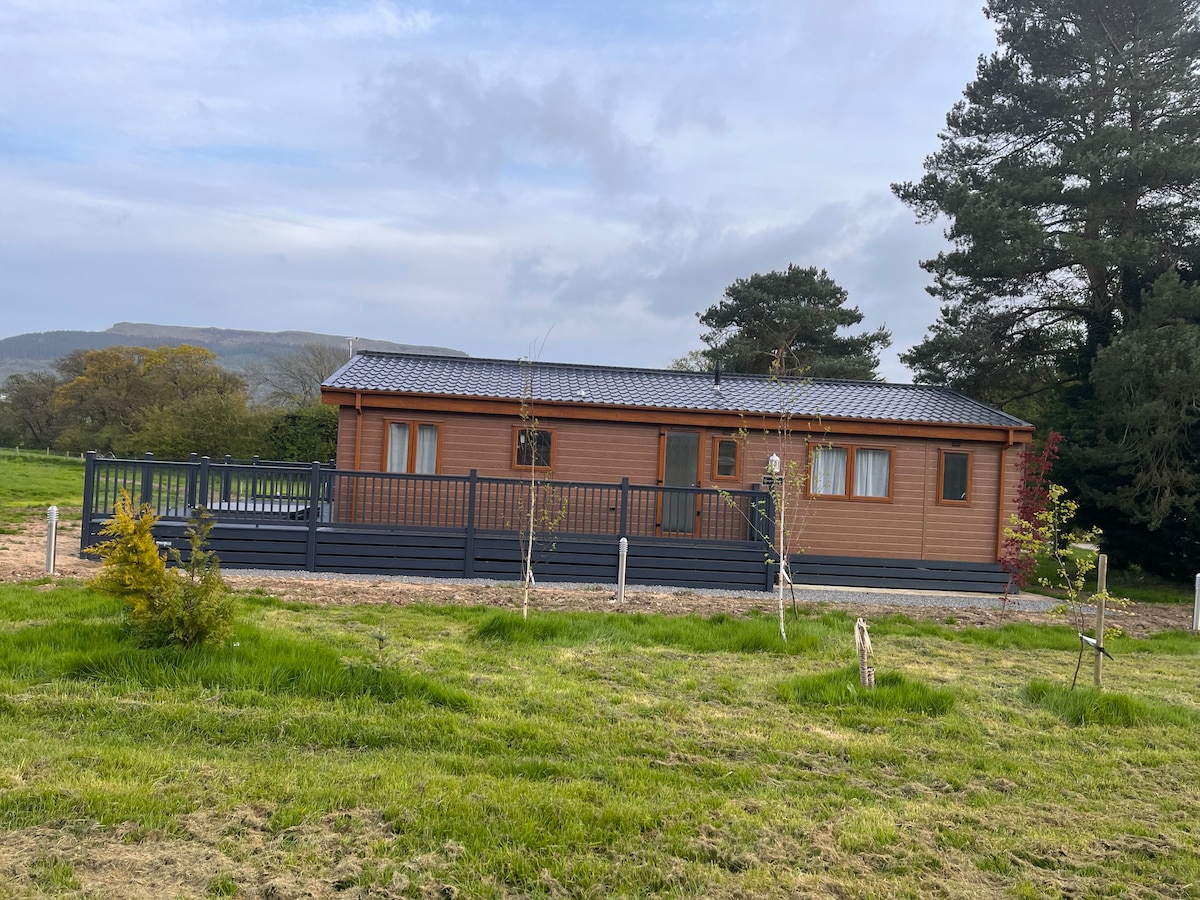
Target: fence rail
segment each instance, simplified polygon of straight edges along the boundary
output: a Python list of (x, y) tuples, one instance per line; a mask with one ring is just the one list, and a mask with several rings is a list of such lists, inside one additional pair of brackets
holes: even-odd
[[(224, 566), (450, 577), (521, 578), (521, 533), (528, 533), (531, 512), (538, 543), (538, 580), (612, 580), (618, 567), (618, 538), (629, 538), (628, 583), (764, 590), (776, 584), (777, 568), (771, 548), (774, 508), (771, 493), (636, 485), (543, 481), (530, 481), (477, 476), (409, 475), (345, 471), (321, 463), (287, 464), (194, 458), (184, 462), (98, 458), (94, 452), (86, 456), (81, 552), (94, 543), (124, 491), (136, 505), (146, 504), (160, 519), (154, 535), (186, 554), (185, 522), (199, 506), (208, 508), (217, 518), (210, 542)], [(953, 590), (1004, 590), (1007, 576), (993, 563), (792, 555), (789, 562), (796, 580), (826, 584)]]
[(481, 477), (474, 470), (466, 476), (420, 475), (346, 471), (316, 462), (307, 465), (233, 461), (203, 457), (182, 461), (158, 460), (148, 453), (144, 459), (109, 459), (87, 454), (85, 478), (85, 520), (108, 518), (123, 492), (137, 505), (146, 505), (163, 521), (183, 521), (203, 506), (220, 522), (268, 524), (305, 523), (309, 525), (497, 534), (534, 532), (543, 539), (570, 536), (679, 538), (705, 543), (769, 543), (773, 513), (772, 496), (767, 492), (633, 485), (626, 479), (619, 483), (592, 483)]

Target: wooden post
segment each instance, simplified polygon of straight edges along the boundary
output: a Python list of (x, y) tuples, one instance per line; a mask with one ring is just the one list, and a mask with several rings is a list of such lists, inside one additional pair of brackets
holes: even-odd
[[(96, 497), (97, 485), (96, 471), (97, 463), (97, 451), (88, 451), (85, 456), (85, 465), (82, 514), (80, 545), (80, 556), (83, 557), (83, 550), (92, 544), (92, 524), (93, 516), (97, 503)], [(1200, 575), (1197, 582), (1200, 583)]]
[(476, 512), (478, 476), (476, 469), (471, 469), (468, 476), (466, 532), (465, 531), (463, 573), (464, 577), (470, 578), (474, 577)]
[(153, 498), (154, 472), (153, 463), (154, 455), (151, 451), (144, 454), (144, 461), (142, 466), (140, 500), (140, 505), (150, 504)]
[(1096, 642), (1094, 653), (1093, 682), (1096, 687), (1101, 686), (1101, 673), (1103, 653), (1105, 623), (1108, 558), (1106, 554), (1099, 554), (1097, 572), (1097, 592), (1095, 636)]
[[(228, 454), (226, 454), (223, 461), (224, 467), (222, 470), (220, 500), (223, 502), (229, 502), (231, 498), (230, 467), (233, 458)], [(203, 503), (207, 504), (207, 494)]]
[[(775, 510), (774, 495), (772, 491), (765, 491), (759, 521), (760, 526), (759, 539), (763, 543), (765, 559), (769, 560), (776, 554), (772, 554), (772, 541), (775, 518)], [(765, 569), (765, 591), (771, 591), (775, 585), (775, 581), (778, 571), (778, 562), (767, 562)], [(770, 523), (771, 530), (767, 530), (764, 523)]]
[(185, 515), (190, 516), (192, 510), (198, 505), (197, 490), (197, 477), (199, 465), (199, 456), (194, 452), (189, 454), (186, 482)]
[[(208, 509), (211, 503), (210, 492), (210, 458), (207, 456), (201, 456), (199, 463), (199, 470), (197, 474), (197, 506)], [(194, 510), (188, 512), (190, 516)]]
[(320, 496), (322, 475), (320, 461), (313, 461), (310, 468), (308, 490), (308, 498), (309, 502), (306, 541), (306, 558), (305, 567), (307, 571), (316, 571), (316, 562), (318, 529), (320, 517)]

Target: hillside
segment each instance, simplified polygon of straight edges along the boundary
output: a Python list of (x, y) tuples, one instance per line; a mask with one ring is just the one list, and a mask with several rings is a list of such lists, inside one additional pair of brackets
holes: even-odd
[[(11, 374), (50, 369), (56, 360), (77, 349), (97, 349), (117, 345), (147, 346), (152, 347), (187, 344), (204, 347), (214, 352), (222, 366), (236, 371), (253, 362), (289, 353), (306, 344), (319, 343), (346, 346), (349, 338), (345, 336), (299, 331), (272, 332), (120, 322), (103, 331), (78, 331), (68, 330), (28, 333), (0, 339), (0, 380)], [(467, 355), (456, 349), (355, 338), (355, 348), (444, 355)]]

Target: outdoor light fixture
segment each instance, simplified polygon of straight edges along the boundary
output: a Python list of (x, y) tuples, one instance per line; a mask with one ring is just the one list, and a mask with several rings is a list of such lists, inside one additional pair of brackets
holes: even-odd
[(772, 453), (768, 459), (767, 464), (767, 472), (772, 475), (778, 475), (780, 471), (781, 463), (780, 457), (776, 453)]

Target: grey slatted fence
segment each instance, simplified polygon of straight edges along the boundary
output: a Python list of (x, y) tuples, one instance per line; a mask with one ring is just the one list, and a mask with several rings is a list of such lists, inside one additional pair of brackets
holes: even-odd
[[(769, 586), (771, 567), (765, 564), (763, 521), (770, 522), (770, 494), (632, 485), (626, 479), (619, 483), (554, 482), (477, 476), (415, 475), (337, 470), (330, 465), (250, 462), (192, 457), (187, 461), (105, 459), (87, 454), (82, 549), (92, 544), (123, 491), (137, 505), (146, 504), (160, 520), (157, 531), (182, 548), (185, 521), (201, 506), (216, 516), (211, 545), (226, 566), (459, 576), (520, 577), (518, 536), (529, 528), (531, 507), (538, 546), (540, 578), (569, 580), (615, 570), (618, 538), (627, 536), (635, 545), (630, 581), (732, 587)], [(692, 530), (664, 531), (664, 508), (675, 522), (694, 523)], [(726, 562), (713, 566), (714, 548), (723, 546)]]

